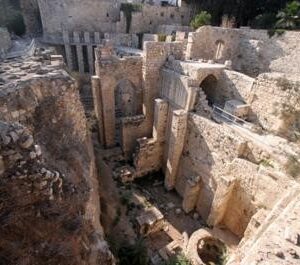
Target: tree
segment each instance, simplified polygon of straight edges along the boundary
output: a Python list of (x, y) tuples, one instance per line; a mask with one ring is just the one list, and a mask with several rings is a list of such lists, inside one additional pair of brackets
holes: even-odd
[(300, 5), (299, 1), (293, 1), (289, 3), (288, 3), (284, 9), (279, 12), (278, 12), (277, 16), (278, 20), (276, 23), (276, 28), (290, 29), (294, 29), (299, 28), (300, 24)]
[(138, 239), (135, 243), (134, 245), (129, 245), (128, 242), (124, 242), (118, 251), (119, 264), (122, 265), (148, 265), (147, 249), (145, 245), (145, 243), (143, 239)]
[(167, 265), (191, 265), (190, 261), (182, 254), (179, 254), (179, 255), (171, 257), (171, 258)]
[(196, 29), (202, 26), (206, 25), (210, 25), (211, 23), (211, 14), (210, 14), (206, 11), (202, 11), (197, 15), (196, 15), (194, 19), (191, 22), (191, 26), (195, 29)]

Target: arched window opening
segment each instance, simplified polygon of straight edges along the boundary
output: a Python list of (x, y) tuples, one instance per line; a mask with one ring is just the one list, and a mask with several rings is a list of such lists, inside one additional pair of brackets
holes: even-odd
[(225, 46), (223, 41), (221, 40), (217, 40), (216, 43), (216, 52), (215, 59), (218, 60), (222, 59), (223, 58), (224, 48)]

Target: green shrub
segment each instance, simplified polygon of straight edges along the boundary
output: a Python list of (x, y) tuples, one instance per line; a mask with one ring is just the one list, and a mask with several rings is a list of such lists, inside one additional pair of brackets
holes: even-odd
[(176, 256), (173, 256), (167, 264), (168, 265), (191, 265), (190, 261), (182, 254), (180, 254)]
[(276, 14), (274, 13), (264, 13), (266, 14), (261, 14), (255, 17), (250, 23), (252, 28), (259, 29), (273, 29), (276, 22)]
[(119, 264), (122, 265), (147, 265), (148, 263), (147, 249), (145, 243), (143, 239), (138, 239), (135, 244), (131, 245), (128, 245), (128, 242), (126, 242), (122, 243), (118, 251)]
[(168, 37), (164, 34), (158, 34), (158, 41), (163, 42), (165, 42), (166, 41), (166, 37)]
[(300, 26), (300, 2), (298, 1), (294, 1), (287, 3), (286, 7), (279, 12), (278, 11), (277, 17), (278, 19), (276, 23), (276, 28), (287, 29), (298, 29)]
[(190, 25), (195, 29), (199, 28), (200, 27), (205, 25), (209, 25), (211, 24), (211, 20), (212, 16), (206, 11), (201, 11), (200, 13), (196, 15), (194, 19), (192, 20)]

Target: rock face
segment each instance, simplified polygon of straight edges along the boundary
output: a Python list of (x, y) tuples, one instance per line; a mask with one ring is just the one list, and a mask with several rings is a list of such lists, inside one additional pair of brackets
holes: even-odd
[[(103, 237), (103, 232), (99, 220), (100, 212), (95, 163), (89, 135), (87, 131), (83, 107), (80, 102), (79, 95), (75, 82), (61, 69), (50, 66), (50, 62), (36, 57), (23, 62), (14, 61), (3, 63), (5, 85), (0, 86), (0, 203), (1, 207), (0, 220), (0, 264), (113, 264), (114, 260)], [(7, 77), (12, 65), (15, 70), (19, 69), (19, 78), (9, 80)]]

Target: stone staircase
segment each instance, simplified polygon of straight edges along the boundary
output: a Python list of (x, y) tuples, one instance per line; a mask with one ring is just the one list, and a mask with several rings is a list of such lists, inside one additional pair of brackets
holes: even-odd
[(204, 91), (200, 88), (198, 92), (198, 102), (196, 106), (196, 111), (203, 111), (206, 113), (204, 114), (210, 115), (214, 112), (213, 111), (211, 107), (208, 102), (207, 97)]

